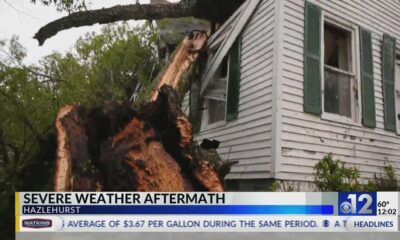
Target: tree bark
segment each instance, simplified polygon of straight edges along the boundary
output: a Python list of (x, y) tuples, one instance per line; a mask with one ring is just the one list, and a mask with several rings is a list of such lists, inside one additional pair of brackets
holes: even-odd
[(198, 17), (195, 11), (195, 5), (187, 3), (171, 3), (167, 4), (143, 4), (120, 5), (109, 8), (106, 8), (73, 13), (69, 15), (51, 22), (39, 29), (39, 31), (35, 34), (34, 38), (38, 40), (40, 47), (49, 38), (55, 35), (60, 31), (75, 27), (88, 26), (98, 23), (103, 24), (126, 20), (154, 20), (168, 18), (175, 18), (191, 16)]
[(38, 40), (40, 46), (43, 45), (46, 40), (61, 31), (75, 27), (88, 26), (98, 23), (101, 24), (110, 23), (123, 20), (155, 20), (169, 18), (192, 17), (206, 19), (214, 23), (222, 23), (246, 0), (182, 0), (178, 3), (164, 3), (142, 4), (120, 5), (109, 8), (106, 8), (73, 13), (65, 17), (61, 18), (49, 23), (41, 28), (35, 35), (34, 38)]
[(175, 89), (179, 89), (185, 82), (184, 75), (188, 73), (193, 65), (198, 59), (200, 54), (205, 51), (204, 47), (205, 48), (207, 40), (207, 33), (202, 31), (196, 31), (191, 34), (190, 38), (186, 37), (176, 48), (171, 58), (171, 62), (162, 74), (156, 88), (155, 87), (150, 99), (154, 101), (158, 95), (158, 91), (163, 85), (167, 85), (171, 86)]

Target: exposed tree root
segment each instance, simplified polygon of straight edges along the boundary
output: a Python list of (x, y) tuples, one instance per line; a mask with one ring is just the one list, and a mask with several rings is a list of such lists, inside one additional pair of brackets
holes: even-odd
[(198, 154), (199, 147), (193, 142), (191, 124), (181, 110), (179, 96), (170, 86), (163, 86), (159, 91), (156, 101), (145, 104), (136, 110), (124, 105), (110, 104), (100, 108), (88, 109), (78, 105), (69, 106), (62, 108), (56, 121), (56, 125), (58, 133), (58, 152), (55, 182), (55, 191), (223, 191), (222, 184), (218, 177), (217, 171), (208, 163), (205, 155)]

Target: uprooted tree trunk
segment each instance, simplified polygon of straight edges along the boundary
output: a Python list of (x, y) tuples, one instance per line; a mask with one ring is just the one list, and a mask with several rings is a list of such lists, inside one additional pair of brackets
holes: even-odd
[(60, 110), (56, 120), (58, 143), (55, 179), (55, 191), (223, 191), (222, 184), (214, 167), (209, 164), (206, 153), (193, 140), (193, 133), (191, 123), (181, 110), (181, 96), (174, 90), (182, 79), (182, 75), (188, 71), (197, 58), (206, 41), (206, 33), (199, 32), (194, 35), (193, 39), (186, 38), (176, 51), (171, 63), (162, 75), (156, 91), (150, 97), (154, 100), (135, 109), (128, 105), (111, 103), (92, 109), (88, 109), (78, 104), (64, 107)]

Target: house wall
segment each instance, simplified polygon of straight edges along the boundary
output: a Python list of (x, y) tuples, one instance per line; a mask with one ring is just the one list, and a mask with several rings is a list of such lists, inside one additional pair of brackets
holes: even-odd
[[(226, 179), (246, 179), (271, 178), (271, 144), (272, 100), (272, 89), (273, 55), (275, 8), (276, 0), (262, 0), (252, 17), (251, 17), (242, 34), (241, 53), (241, 69), (240, 94), (238, 118), (219, 127), (200, 132), (197, 136), (199, 143), (204, 138), (215, 139), (221, 142), (218, 151), (223, 159), (238, 160), (239, 164), (233, 166), (231, 172)], [(229, 26), (222, 26), (228, 29)]]
[(283, 45), (282, 53), (282, 62), (280, 66), (282, 73), (282, 91), (280, 95), (282, 110), (280, 114), (281, 129), (280, 140), (281, 157), (276, 159), (279, 171), (276, 175), (277, 179), (311, 181), (314, 164), (328, 153), (333, 153), (334, 157), (344, 160), (351, 166), (355, 166), (360, 170), (362, 178), (374, 178), (374, 173), (381, 172), (385, 162), (391, 163), (400, 174), (400, 137), (395, 133), (384, 130), (382, 85), (381, 80), (381, 43), (383, 33), (387, 33), (397, 38), (397, 48), (400, 45), (400, 2), (392, 0), (384, 1), (379, 0), (357, 1), (348, 0), (338, 1), (314, 0), (309, 1), (321, 7), (323, 11), (330, 13), (343, 20), (365, 28), (372, 32), (374, 77), (376, 110), (376, 129), (371, 129), (360, 126), (340, 123), (321, 119), (321, 117), (303, 113), (303, 52), (304, 30), (304, 0), (284, 0), (284, 19), (282, 23), (283, 37), (281, 41)]

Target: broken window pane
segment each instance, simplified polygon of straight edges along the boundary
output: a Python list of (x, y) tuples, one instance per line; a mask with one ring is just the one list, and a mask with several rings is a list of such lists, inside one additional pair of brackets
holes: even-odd
[(327, 65), (346, 71), (350, 71), (349, 65), (350, 61), (350, 53), (351, 33), (345, 30), (340, 29), (328, 24), (324, 24), (324, 36), (325, 52), (324, 63)]
[(324, 103), (324, 108), (326, 112), (333, 113), (344, 116), (351, 118), (351, 88), (350, 84), (351, 80), (351, 77), (346, 75), (342, 73), (331, 71), (325, 68), (325, 75), (324, 80), (325, 78)]
[(213, 123), (226, 120), (225, 119), (225, 105), (226, 105), (224, 101), (219, 101), (211, 99), (209, 99), (208, 102), (208, 110), (209, 116), (208, 123)]
[(324, 65), (325, 63), (324, 72), (324, 111), (327, 112), (332, 113), (351, 118), (352, 114), (351, 108), (352, 100), (351, 94), (352, 94), (351, 84), (353, 76), (351, 66), (351, 32), (345, 30), (327, 23), (324, 23)]

